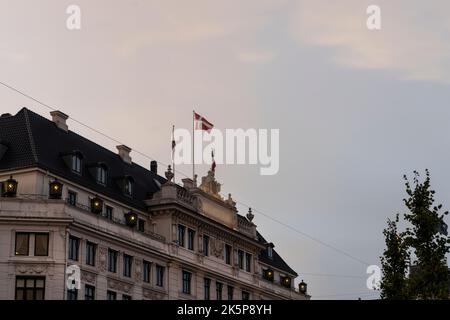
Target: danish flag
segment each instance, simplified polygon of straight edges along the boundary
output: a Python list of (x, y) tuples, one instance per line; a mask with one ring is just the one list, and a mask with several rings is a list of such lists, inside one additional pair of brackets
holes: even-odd
[(203, 130), (208, 132), (209, 134), (214, 125), (207, 120), (202, 116), (198, 114), (194, 111), (195, 129), (198, 130)]

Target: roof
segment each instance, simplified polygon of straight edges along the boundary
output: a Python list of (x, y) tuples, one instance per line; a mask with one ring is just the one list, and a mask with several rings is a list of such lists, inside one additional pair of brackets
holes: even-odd
[[(275, 268), (297, 276), (298, 274), (291, 268), (289, 266), (278, 253), (274, 250), (272, 250), (272, 258), (269, 258), (268, 254), (267, 249), (266, 250), (262, 250), (259, 256), (259, 260), (262, 262)], [(257, 231), (257, 233), (258, 241), (262, 243), (267, 244), (267, 242), (263, 236)]]
[[(38, 167), (60, 177), (71, 181), (94, 191), (138, 209), (145, 209), (144, 201), (150, 193), (154, 193), (160, 189), (155, 180), (163, 184), (166, 179), (135, 163), (128, 164), (123, 161), (118, 154), (111, 151), (71, 131), (66, 132), (58, 128), (55, 123), (23, 107), (16, 115), (0, 117), (0, 142), (9, 147), (0, 162), (0, 171), (32, 167)], [(98, 184), (89, 171), (83, 168), (81, 176), (69, 170), (63, 159), (62, 154), (75, 151), (82, 152), (84, 164), (105, 163), (108, 168), (108, 180), (106, 186)], [(133, 197), (129, 197), (124, 194), (115, 180), (127, 176), (134, 177)]]

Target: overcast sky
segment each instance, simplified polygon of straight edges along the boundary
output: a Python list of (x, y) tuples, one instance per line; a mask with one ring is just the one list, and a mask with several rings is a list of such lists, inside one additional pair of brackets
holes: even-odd
[[(422, 1), (408, 0), (296, 1), (280, 0), (138, 1), (61, 0), (45, 1), (0, 0), (0, 81), (8, 83), (113, 137), (165, 163), (170, 162), (170, 135), (172, 124), (182, 128), (190, 128), (193, 107), (220, 129), (235, 128), (280, 128), (280, 172), (274, 176), (259, 176), (259, 166), (239, 165), (217, 167), (217, 177), (223, 184), (223, 194), (232, 193), (233, 197), (369, 264), (378, 264), (384, 245), (382, 233), (387, 218), (404, 211), (401, 200), (405, 196), (402, 175), (430, 168), (437, 199), (450, 208), (450, 138), (448, 120), (450, 116), (450, 2), (446, 0)], [(277, 224), (256, 212), (255, 222), (264, 236), (275, 243), (275, 248), (307, 283), (313, 298), (375, 298), (366, 287), (366, 265)], [(24, 105), (46, 117), (49, 110), (0, 86), (1, 112), (15, 113)], [(382, 30), (370, 32), (366, 27), (366, 8), (370, 3), (381, 6)], [(69, 31), (66, 27), (66, 9), (71, 3), (81, 7), (81, 30)], [(71, 129), (115, 151), (115, 143), (69, 120)], [(132, 152), (133, 160), (148, 168), (149, 160)], [(198, 167), (199, 176), (206, 172), (207, 167)], [(352, 277), (322, 276), (325, 274), (348, 275)], [(191, 167), (178, 168), (190, 175)], [(247, 208), (240, 206), (241, 213), (245, 215)]]

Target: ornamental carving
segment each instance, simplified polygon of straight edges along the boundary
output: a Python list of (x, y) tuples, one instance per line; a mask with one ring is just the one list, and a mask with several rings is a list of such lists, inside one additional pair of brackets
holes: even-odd
[(95, 284), (96, 276), (96, 274), (90, 272), (84, 271), (82, 271), (81, 274), (81, 281), (92, 284)]
[(132, 286), (131, 284), (127, 283), (112, 279), (108, 279), (108, 288), (110, 288), (119, 291), (130, 293)]
[(153, 291), (149, 289), (143, 288), (143, 294), (144, 298), (154, 300), (162, 300), (164, 296), (164, 295), (158, 292)]
[(107, 248), (105, 247), (100, 247), (99, 250), (99, 267), (101, 272), (105, 272), (106, 270), (107, 252)]
[(136, 260), (135, 263), (135, 277), (137, 281), (140, 281), (141, 279), (142, 271), (141, 260)]
[(224, 242), (217, 239), (213, 238), (212, 241), (212, 252), (215, 257), (219, 258), (223, 258)]
[(21, 264), (16, 266), (16, 271), (17, 273), (26, 274), (39, 274), (46, 273), (48, 268), (47, 265), (37, 264)]

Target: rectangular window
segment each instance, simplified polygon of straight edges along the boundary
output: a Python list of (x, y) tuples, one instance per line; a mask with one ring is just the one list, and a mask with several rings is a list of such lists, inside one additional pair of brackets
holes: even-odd
[(132, 297), (129, 295), (123, 294), (122, 296), (122, 300), (132, 300)]
[(190, 294), (191, 292), (191, 273), (186, 271), (182, 271), (182, 292), (185, 294)]
[(113, 208), (109, 206), (105, 206), (105, 215), (107, 219), (112, 220), (113, 220)]
[(29, 233), (21, 233), (17, 232), (16, 234), (15, 251), (15, 255), (25, 256), (29, 255)]
[(77, 202), (77, 193), (73, 192), (74, 191), (69, 191), (68, 194), (68, 204), (72, 206), (76, 206)]
[(35, 236), (35, 242), (34, 255), (37, 256), (48, 256), (49, 235), (48, 233), (36, 233)]
[(157, 265), (156, 266), (156, 285), (162, 287), (164, 286), (164, 267)]
[(242, 250), (238, 250), (238, 266), (240, 269), (244, 269), (244, 252)]
[(95, 266), (96, 250), (97, 245), (91, 242), (87, 241), (86, 244), (86, 264), (91, 266)]
[(150, 283), (151, 266), (151, 262), (145, 261), (144, 259), (143, 264), (143, 282)]
[(246, 291), (242, 291), (242, 300), (250, 300), (250, 293)]
[(69, 238), (69, 250), (68, 257), (69, 259), (74, 261), (78, 261), (79, 242), (79, 239), (75, 237), (71, 236)]
[(95, 287), (90, 285), (85, 285), (85, 300), (95, 300)]
[(138, 231), (143, 232), (145, 231), (145, 221), (142, 219), (138, 219)]
[(101, 166), (99, 167), (97, 167), (97, 182), (100, 184), (106, 185), (107, 177), (107, 172), (105, 168)]
[(67, 300), (78, 300), (78, 290), (76, 289), (72, 289), (74, 290), (67, 290)]
[(231, 264), (231, 257), (232, 247), (230, 245), (226, 244), (225, 247), (225, 263), (229, 265)]
[(227, 296), (228, 300), (233, 300), (234, 298), (233, 296), (234, 292), (234, 288), (232, 286), (228, 285), (227, 288)]
[(186, 230), (185, 226), (181, 225), (178, 225), (178, 244), (183, 247), (185, 246), (185, 228)]
[(114, 250), (110, 249), (108, 249), (108, 271), (111, 272), (116, 273), (117, 271), (117, 258), (118, 252)]
[(223, 284), (219, 282), (216, 282), (216, 300), (222, 300), (222, 294)]
[(45, 292), (45, 277), (18, 276), (16, 277), (15, 294), (15, 300), (44, 300)]
[(251, 265), (252, 255), (248, 253), (246, 253), (245, 256), (246, 260), (245, 267), (247, 272), (251, 272)]
[(195, 231), (191, 229), (188, 229), (188, 249), (190, 250), (194, 250)]
[(203, 252), (205, 256), (208, 256), (209, 254), (209, 237), (206, 235), (204, 235), (203, 238)]
[(211, 279), (207, 278), (204, 278), (204, 300), (210, 300), (210, 289)]
[(72, 170), (76, 173), (80, 174), (81, 172), (81, 163), (82, 161), (80, 156), (78, 155), (72, 155)]
[(108, 290), (107, 293), (107, 300), (116, 300), (117, 298), (117, 293), (113, 291)]
[(126, 277), (131, 277), (132, 261), (132, 257), (128, 255), (124, 254), (123, 257), (123, 275)]

